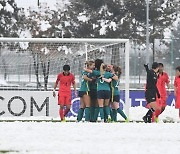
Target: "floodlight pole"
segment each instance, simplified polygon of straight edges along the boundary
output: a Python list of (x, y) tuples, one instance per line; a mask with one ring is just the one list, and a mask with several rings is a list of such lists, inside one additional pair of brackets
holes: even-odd
[(38, 0), (37, 2), (38, 8), (40, 4), (40, 0)]
[(149, 55), (149, 0), (146, 0), (146, 63), (149, 63), (150, 60)]

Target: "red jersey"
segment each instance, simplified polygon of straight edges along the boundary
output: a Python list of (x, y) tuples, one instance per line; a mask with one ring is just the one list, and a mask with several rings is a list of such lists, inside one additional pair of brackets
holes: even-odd
[(180, 75), (179, 77), (175, 77), (174, 84), (174, 85), (176, 88), (176, 101), (175, 108), (176, 108), (180, 109)]
[(167, 84), (170, 82), (168, 74), (166, 72), (162, 72), (164, 73), (158, 75), (157, 85), (156, 83), (159, 92), (162, 98), (163, 97), (167, 97), (166, 87), (166, 83)]
[(177, 95), (178, 93), (180, 96), (180, 77), (175, 77), (174, 84), (174, 85), (176, 88)]
[(69, 73), (69, 75), (64, 75), (64, 73), (59, 73), (61, 74), (58, 74), (56, 82), (58, 84), (59, 81), (59, 92), (70, 92), (71, 90), (71, 84), (74, 84), (75, 82), (75, 78), (73, 74)]

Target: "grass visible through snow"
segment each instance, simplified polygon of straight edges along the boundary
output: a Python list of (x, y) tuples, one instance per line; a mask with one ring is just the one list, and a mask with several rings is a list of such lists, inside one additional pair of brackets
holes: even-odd
[(7, 153), (14, 152), (18, 152), (20, 151), (12, 150), (0, 150), (0, 153)]

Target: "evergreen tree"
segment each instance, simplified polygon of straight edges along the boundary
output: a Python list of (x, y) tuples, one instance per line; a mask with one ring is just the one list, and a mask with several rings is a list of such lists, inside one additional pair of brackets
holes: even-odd
[(176, 29), (172, 31), (172, 39), (171, 43), (172, 49), (171, 49), (173, 52), (172, 57), (173, 55), (172, 59), (173, 58), (174, 63), (173, 65), (175, 69), (177, 66), (180, 66), (180, 22), (179, 22)]
[[(145, 44), (146, 28), (146, 4), (145, 0), (133, 1), (135, 0), (71, 0), (71, 4), (68, 8), (68, 12), (67, 12), (66, 16), (68, 16), (71, 24), (72, 25), (68, 27), (72, 33), (72, 37), (94, 37), (107, 38), (105, 37), (112, 38), (119, 38), (138, 39), (140, 44)], [(165, 28), (172, 26), (172, 24), (177, 18), (177, 5), (178, 5), (175, 1), (171, 0), (167, 1), (157, 0), (151, 0), (150, 3), (150, 42), (153, 43), (155, 38), (162, 38), (164, 37), (163, 33)]]
[(18, 12), (19, 14), (19, 9), (14, 1), (15, 0), (1, 0), (0, 3), (0, 37), (18, 37), (17, 30), (18, 32), (18, 27), (19, 17)]

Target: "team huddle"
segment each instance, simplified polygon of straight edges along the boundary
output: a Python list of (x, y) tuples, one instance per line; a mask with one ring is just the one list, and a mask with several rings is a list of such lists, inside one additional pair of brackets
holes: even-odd
[(121, 73), (121, 68), (117, 66), (113, 65), (105, 65), (102, 60), (98, 59), (94, 60), (96, 61), (90, 61), (86, 63), (87, 66), (82, 73), (82, 79), (81, 86), (79, 91), (80, 103), (80, 108), (78, 112), (77, 121), (81, 121), (84, 113), (85, 111), (85, 121), (89, 122), (90, 121), (92, 122), (96, 122), (99, 114), (100, 114), (101, 122), (106, 122), (117, 121), (117, 113), (118, 113), (126, 120), (124, 121), (128, 121), (128, 119), (124, 113), (119, 107), (119, 98), (120, 100), (118, 86)]
[[(69, 111), (71, 106), (71, 85), (73, 85), (75, 95), (80, 97), (80, 107), (78, 111), (77, 122), (81, 122), (83, 117), (85, 114), (85, 122), (97, 122), (99, 114), (100, 116), (100, 122), (117, 122), (117, 112), (124, 118), (125, 122), (129, 122), (128, 118), (123, 111), (119, 108), (120, 93), (119, 88), (119, 82), (121, 74), (121, 67), (114, 65), (105, 65), (101, 59), (97, 59), (94, 61), (90, 61), (86, 62), (86, 66), (82, 71), (82, 79), (80, 88), (78, 94), (77, 93), (75, 79), (74, 75), (70, 71), (70, 65), (63, 65), (63, 72), (59, 74), (55, 83), (53, 94), (54, 98), (56, 96), (55, 89), (59, 83), (58, 101), (58, 105), (60, 105), (59, 113), (61, 121), (65, 121), (65, 117)], [(167, 97), (166, 86), (170, 89), (169, 78), (167, 73), (163, 71), (163, 64), (154, 62), (151, 71), (146, 64), (145, 66), (147, 73), (147, 82), (145, 90), (145, 97), (147, 102), (147, 106), (149, 109), (147, 113), (143, 118), (145, 123), (150, 123), (158, 120), (158, 116), (165, 110)], [(174, 84), (175, 89), (176, 103), (176, 108), (180, 108), (180, 67), (176, 67), (176, 76)]]

